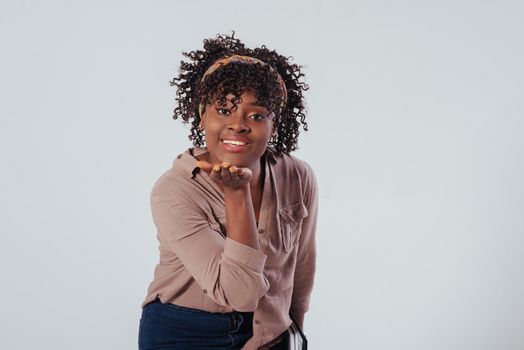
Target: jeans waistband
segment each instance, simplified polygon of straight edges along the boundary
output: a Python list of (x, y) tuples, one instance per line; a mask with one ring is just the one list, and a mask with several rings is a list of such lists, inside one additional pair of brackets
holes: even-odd
[(143, 312), (144, 316), (148, 317), (160, 317), (169, 323), (170, 322), (178, 323), (183, 322), (189, 327), (196, 327), (203, 330), (227, 332), (233, 332), (245, 331), (252, 328), (253, 312), (239, 312), (235, 311), (226, 313), (215, 313), (197, 309), (182, 306), (170, 303), (162, 303), (158, 297), (153, 301), (145, 305)]

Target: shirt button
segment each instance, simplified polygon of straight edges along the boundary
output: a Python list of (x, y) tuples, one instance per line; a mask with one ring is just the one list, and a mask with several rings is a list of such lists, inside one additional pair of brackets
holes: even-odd
[(207, 294), (207, 289), (203, 289), (203, 293), (206, 294)]
[(262, 234), (266, 231), (263, 229), (259, 229), (258, 232), (260, 234)]
[(255, 325), (256, 323), (257, 325), (261, 323), (260, 320), (259, 321), (258, 319), (254, 321)]

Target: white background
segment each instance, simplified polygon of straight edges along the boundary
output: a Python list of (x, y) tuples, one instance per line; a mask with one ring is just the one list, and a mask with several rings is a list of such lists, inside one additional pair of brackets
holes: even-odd
[(1, 219), (0, 266), (0, 349), (136, 349), (140, 307), (158, 257), (156, 234), (149, 207), (149, 193), (154, 182), (189, 145), (188, 127), (171, 119), (176, 89), (167, 83), (176, 75), (183, 52), (201, 48), (203, 39), (236, 30), (236, 36), (252, 47), (264, 44), (302, 64), (310, 90), (306, 93), (310, 131), (301, 135), (299, 156), (315, 168), (319, 182), (318, 273), (306, 324), (311, 349), (394, 350), (515, 350), (524, 348), (524, 68), (524, 7), (520, 1), (205, 1), (24, 1), (0, 2), (1, 65), (0, 92)]

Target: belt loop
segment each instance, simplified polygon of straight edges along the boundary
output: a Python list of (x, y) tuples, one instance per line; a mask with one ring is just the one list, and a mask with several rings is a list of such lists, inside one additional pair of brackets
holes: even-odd
[(232, 331), (236, 331), (238, 324), (236, 317), (236, 314), (234, 313), (232, 313), (230, 314), (231, 322)]

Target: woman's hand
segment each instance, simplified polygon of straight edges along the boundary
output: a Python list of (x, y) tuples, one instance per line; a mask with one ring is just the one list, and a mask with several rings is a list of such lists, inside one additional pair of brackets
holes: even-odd
[(252, 177), (252, 171), (248, 168), (240, 168), (230, 164), (229, 162), (224, 162), (220, 164), (211, 164), (205, 161), (197, 161), (197, 166), (208, 173), (211, 179), (221, 187), (234, 190), (239, 189), (248, 185)]
[(198, 161), (196, 165), (201, 169), (209, 173), (210, 178), (221, 187), (224, 193), (224, 200), (226, 215), (226, 226), (227, 236), (231, 239), (257, 250), (260, 250), (256, 222), (249, 184), (253, 174), (249, 168), (239, 168), (227, 162), (220, 164), (211, 164), (205, 161)]

